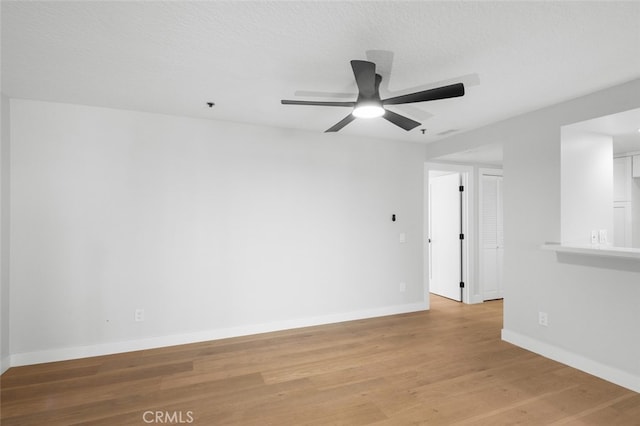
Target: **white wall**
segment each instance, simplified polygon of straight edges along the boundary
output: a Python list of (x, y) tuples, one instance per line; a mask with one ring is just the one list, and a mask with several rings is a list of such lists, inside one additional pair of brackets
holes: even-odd
[[(11, 336), (12, 364), (21, 364), (234, 335), (428, 308), (422, 281), (422, 220), (424, 147), (420, 145), (289, 130), (81, 106), (12, 99), (11, 240)], [(146, 321), (134, 322), (134, 309), (145, 308)], [(399, 244), (399, 232), (406, 232), (407, 243)], [(406, 282), (406, 292), (400, 292), (400, 282)]]
[(561, 132), (561, 242), (567, 244), (591, 244), (591, 231), (607, 230), (607, 241), (613, 241), (613, 138), (610, 136), (575, 130), (568, 126), (564, 126)]
[(9, 169), (10, 159), (10, 118), (9, 99), (2, 93), (1, 98), (0, 113), (1, 117), (0, 156), (0, 374), (9, 368), (9, 357), (10, 353), (9, 338), (9, 319), (10, 315), (9, 296), (9, 208), (10, 199), (9, 194), (10, 180)]
[[(560, 128), (565, 125), (634, 108), (640, 107), (640, 80), (635, 80), (600, 92), (513, 118), (490, 126), (443, 140), (427, 146), (427, 158), (498, 142), (504, 142), (504, 188), (505, 246), (504, 273), (505, 293), (503, 338), (526, 348), (569, 364), (633, 389), (640, 391), (640, 282), (640, 265), (637, 261), (607, 260), (577, 256), (557, 256), (552, 252), (540, 250), (540, 245), (548, 241), (561, 241), (560, 161)], [(548, 312), (549, 327), (538, 326), (538, 311)]]

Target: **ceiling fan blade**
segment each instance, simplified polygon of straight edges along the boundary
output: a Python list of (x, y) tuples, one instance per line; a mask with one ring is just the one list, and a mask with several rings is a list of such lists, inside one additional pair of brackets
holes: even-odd
[(393, 105), (437, 100), (463, 96), (465, 94), (464, 85), (460, 83), (422, 91), (405, 95), (389, 98), (382, 101), (382, 105)]
[(325, 133), (330, 132), (336, 132), (338, 131), (354, 120), (355, 120), (356, 117), (351, 114), (350, 114), (333, 126), (325, 131)]
[(299, 90), (294, 92), (295, 97), (310, 98), (319, 98), (342, 99), (357, 99), (357, 93), (335, 92), (327, 92), (313, 91)]
[(399, 105), (394, 105), (394, 109), (400, 113), (411, 118), (422, 122), (427, 120), (433, 116), (433, 114), (423, 109), (419, 106), (417, 106), (410, 104), (401, 104)]
[(372, 97), (376, 92), (376, 78), (375, 65), (373, 62), (358, 60), (352, 60), (351, 64), (355, 78), (359, 91), (359, 95), (368, 98)]
[(408, 118), (393, 112), (389, 110), (385, 110), (385, 115), (384, 113), (383, 118), (407, 131), (411, 130), (416, 127), (420, 125), (420, 123)]
[(299, 105), (322, 106), (328, 106), (349, 107), (354, 107), (356, 103), (354, 102), (325, 101), (313, 101), (291, 100), (281, 100), (282, 105)]

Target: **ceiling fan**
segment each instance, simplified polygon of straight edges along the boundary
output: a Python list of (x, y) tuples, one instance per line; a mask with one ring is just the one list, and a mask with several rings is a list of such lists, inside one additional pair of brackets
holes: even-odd
[(361, 60), (351, 60), (351, 65), (359, 92), (356, 102), (327, 101), (280, 100), (283, 105), (300, 105), (323, 106), (348, 107), (353, 108), (353, 112), (324, 132), (337, 132), (357, 118), (371, 118), (382, 117), (392, 123), (408, 131), (422, 124), (383, 107), (387, 105), (394, 105), (429, 101), (463, 96), (465, 92), (463, 83), (458, 83), (408, 94), (385, 99), (380, 99), (379, 88), (382, 78), (375, 70), (375, 63)]

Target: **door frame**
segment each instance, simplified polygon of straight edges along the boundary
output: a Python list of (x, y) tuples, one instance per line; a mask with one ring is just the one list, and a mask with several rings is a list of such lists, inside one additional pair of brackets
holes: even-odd
[(478, 292), (476, 276), (476, 248), (477, 244), (475, 220), (475, 179), (473, 166), (444, 163), (426, 162), (424, 168), (423, 206), (424, 212), (424, 219), (423, 228), (426, 236), (424, 240), (426, 245), (423, 258), (424, 269), (423, 284), (427, 306), (429, 306), (429, 258), (428, 233), (430, 220), (429, 191), (429, 171), (442, 171), (460, 173), (462, 184), (465, 189), (462, 194), (462, 219), (464, 238), (462, 248), (463, 257), (462, 262), (464, 288), (463, 293), (463, 303), (481, 303), (481, 293)]
[(482, 279), (484, 266), (484, 251), (482, 247), (483, 217), (482, 209), (484, 193), (482, 176), (486, 175), (495, 176), (500, 176), (504, 178), (503, 169), (497, 168), (479, 168), (478, 171), (478, 242), (478, 286), (482, 302), (484, 302), (484, 283)]

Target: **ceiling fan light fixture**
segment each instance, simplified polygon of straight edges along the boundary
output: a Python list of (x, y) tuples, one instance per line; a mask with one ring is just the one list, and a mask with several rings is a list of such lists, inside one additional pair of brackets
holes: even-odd
[(356, 105), (352, 113), (354, 117), (361, 118), (375, 118), (383, 116), (385, 112), (384, 108), (380, 104), (376, 103), (364, 103)]

